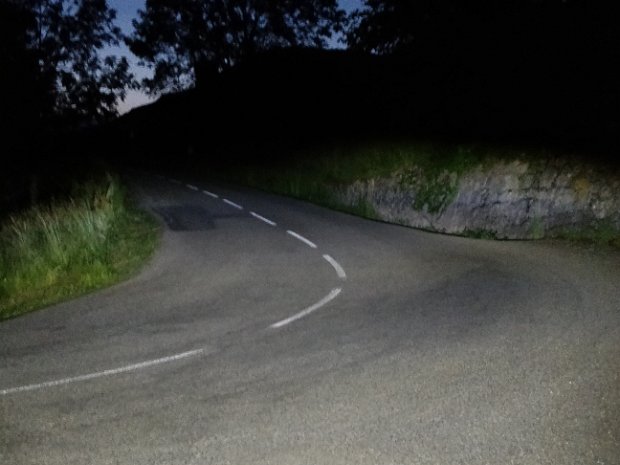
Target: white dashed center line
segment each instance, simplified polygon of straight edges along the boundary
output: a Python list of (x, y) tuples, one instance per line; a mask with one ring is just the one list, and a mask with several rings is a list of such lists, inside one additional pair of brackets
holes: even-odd
[(272, 226), (276, 226), (278, 225), (274, 222), (254, 212), (250, 212), (251, 215), (259, 220), (268, 224)]
[(288, 234), (295, 238), (304, 243), (310, 247), (316, 249), (317, 245), (312, 242), (304, 237), (290, 230), (287, 230), (287, 234)]
[(186, 188), (187, 187), (192, 190), (197, 191), (199, 190), (198, 187), (195, 186), (190, 184), (186, 184)]
[(222, 199), (224, 203), (225, 203), (237, 209), (242, 210), (243, 210), (243, 207), (240, 205), (227, 199)]
[(220, 198), (219, 197), (218, 195), (209, 191), (205, 190), (201, 191), (206, 195), (216, 199)]
[(344, 279), (346, 279), (346, 274), (344, 270), (340, 264), (329, 255), (325, 254), (327, 255), (323, 255), (323, 257), (335, 270), (339, 278)]

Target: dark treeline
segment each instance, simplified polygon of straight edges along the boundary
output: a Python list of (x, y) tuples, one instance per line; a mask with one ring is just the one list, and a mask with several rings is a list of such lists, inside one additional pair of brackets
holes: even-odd
[(90, 138), (87, 128), (108, 121), (117, 116), (116, 104), (134, 84), (127, 59), (104, 55), (103, 51), (106, 46), (119, 44), (122, 37), (120, 29), (114, 24), (115, 13), (104, 0), (0, 0), (0, 126), (2, 158), (2, 168), (0, 172), (0, 214), (60, 194), (69, 189), (73, 179), (91, 165), (88, 148)]
[(168, 155), (204, 157), (214, 152), (233, 154), (243, 163), (242, 153), (255, 160), (261, 153), (272, 158), (281, 152), (285, 157), (291, 147), (332, 141), (376, 137), (419, 137), (449, 140), (543, 146), (614, 157), (618, 146), (620, 95), (620, 34), (618, 8), (613, 3), (566, 0), (478, 1), (408, 1), (368, 0), (366, 9), (353, 17), (348, 34), (349, 51), (323, 51), (305, 48), (280, 48), (253, 54), (221, 72), (205, 66), (195, 89), (166, 98), (121, 120), (130, 151), (149, 159), (160, 153), (165, 159)]
[[(57, 194), (67, 184), (61, 178), (70, 179), (91, 164), (91, 159), (107, 154), (92, 135), (92, 130), (116, 116), (116, 106), (127, 90), (139, 86), (130, 73), (127, 59), (104, 55), (106, 48), (124, 41), (139, 58), (154, 69), (153, 77), (140, 83), (142, 90), (156, 94), (193, 87), (196, 76), (224, 72), (250, 57), (275, 47), (304, 46), (323, 47), (332, 33), (340, 28), (345, 15), (334, 0), (291, 0), (286, 2), (257, 0), (209, 0), (186, 2), (171, 0), (148, 0), (131, 36), (125, 37), (115, 23), (115, 13), (106, 0), (0, 0), (0, 29), (3, 33), (0, 55), (4, 101), (1, 108), (4, 161), (0, 177), (0, 212)], [(108, 146), (114, 154), (124, 148)]]
[(412, 1), (368, 0), (371, 11), (358, 17), (357, 27), (349, 35), (352, 48), (369, 52), (393, 54), (407, 60), (414, 69), (411, 80), (427, 88), (437, 104), (436, 118), (438, 127), (445, 123), (449, 129), (459, 129), (487, 136), (519, 135), (547, 139), (573, 139), (578, 134), (587, 139), (609, 138), (618, 129), (620, 101), (620, 29), (617, 25), (620, 14), (618, 2), (574, 0), (515, 0), (511, 1), (475, 0), (465, 2), (452, 0)]
[[(76, 164), (89, 153), (126, 162), (177, 164), (187, 159), (261, 161), (286, 156), (298, 147), (379, 137), (413, 137), (451, 141), (544, 145), (615, 157), (619, 145), (620, 123), (620, 49), (619, 6), (614, 2), (573, 0), (418, 0), (366, 0), (364, 9), (347, 18), (335, 0), (292, 0), (287, 2), (224, 0), (181, 2), (174, 0), (148, 0), (129, 37), (123, 37), (105, 0), (0, 0), (2, 124), (9, 161), (3, 171), (3, 190), (17, 179), (31, 179), (21, 183), (22, 191), (32, 188), (33, 173), (51, 173), (61, 165)], [(102, 47), (123, 41), (154, 73), (138, 85), (145, 91), (157, 95), (168, 92), (157, 103), (136, 110), (106, 126), (99, 125), (114, 117), (115, 105), (128, 88), (136, 87), (125, 60), (102, 56)], [(344, 33), (348, 50), (323, 50), (334, 33)]]

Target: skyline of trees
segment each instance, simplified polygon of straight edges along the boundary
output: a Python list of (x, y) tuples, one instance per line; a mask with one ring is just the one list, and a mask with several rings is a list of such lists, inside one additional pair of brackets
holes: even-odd
[[(12, 39), (21, 42), (13, 51), (20, 49), (23, 57), (12, 56), (15, 61), (31, 60), (30, 78), (35, 84), (19, 81), (15, 82), (14, 89), (28, 87), (36, 99), (25, 96), (23, 104), (35, 103), (39, 119), (49, 124), (62, 119), (63, 124), (105, 121), (117, 114), (116, 104), (125, 97), (127, 89), (136, 86), (126, 58), (103, 54), (106, 48), (120, 43), (123, 34), (115, 23), (116, 13), (104, 0), (1, 0), (3, 10), (7, 12), (0, 20), (5, 31), (11, 31)], [(4, 70), (8, 75), (13, 70), (9, 68)], [(2, 61), (12, 59), (2, 56)]]
[(200, 80), (201, 74), (212, 75), (228, 69), (257, 54), (274, 48), (302, 46), (323, 48), (333, 33), (341, 30), (345, 15), (344, 11), (338, 8), (338, 0), (147, 0), (144, 10), (139, 11), (139, 18), (133, 21), (134, 31), (125, 41), (132, 53), (141, 58), (141, 63), (153, 70), (153, 77), (144, 79), (142, 85), (148, 93), (155, 94), (165, 91), (176, 91), (186, 89)]
[[(489, 139), (571, 140), (617, 147), (618, 109), (620, 105), (620, 31), (615, 24), (620, 6), (576, 0), (477, 0), (466, 2), (454, 0), (365, 0), (365, 9), (347, 17), (334, 0), (285, 0), (149, 0), (135, 33), (128, 39), (116, 25), (116, 14), (106, 0), (0, 0), (0, 121), (9, 162), (3, 177), (14, 180), (35, 169), (41, 174), (58, 160), (50, 154), (69, 151), (61, 144), (78, 134), (73, 130), (112, 120), (117, 114), (117, 105), (129, 89), (139, 89), (126, 58), (115, 57), (109, 46), (128, 41), (135, 52), (157, 69), (154, 77), (142, 82), (142, 89), (157, 94), (194, 87), (197, 75), (199, 91), (164, 99), (152, 113), (162, 120), (146, 129), (143, 137), (156, 139), (158, 131), (165, 135), (175, 124), (181, 133), (191, 127), (202, 136), (205, 128), (219, 128), (212, 138), (243, 127), (260, 139), (290, 134), (290, 138), (316, 138), (316, 134), (338, 134), (348, 127), (352, 134), (369, 134), (378, 131)], [(346, 35), (351, 52), (287, 49), (295, 46), (324, 47), (334, 30)], [(73, 144), (76, 156), (82, 151)], [(176, 108), (171, 102), (185, 102)]]
[[(618, 31), (614, 23), (618, 7), (595, 5), (579, 0), (527, 0), (498, 3), (492, 0), (476, 0), (466, 3), (453, 0), (364, 0), (362, 9), (347, 16), (335, 0), (183, 0), (148, 0), (134, 23), (134, 31), (126, 37), (116, 24), (116, 13), (105, 0), (0, 0), (3, 9), (18, 11), (3, 15), (3, 31), (12, 37), (3, 40), (4, 62), (16, 62), (12, 79), (6, 66), (3, 79), (7, 86), (30, 86), (32, 93), (23, 96), (23, 104), (36, 106), (40, 117), (62, 116), (67, 121), (104, 121), (117, 114), (117, 105), (129, 89), (140, 89), (153, 95), (190, 88), (198, 81), (207, 85), (213, 76), (262, 52), (279, 47), (325, 47), (334, 33), (344, 33), (348, 49), (376, 55), (406, 55), (418, 67), (436, 66), (451, 71), (457, 66), (466, 67), (469, 74), (481, 65), (506, 71), (510, 67), (538, 67), (545, 72), (552, 63), (556, 72), (585, 74), (584, 66), (599, 67), (606, 73), (618, 64)], [(154, 73), (139, 84), (135, 80), (126, 58), (103, 54), (109, 47), (125, 43)], [(25, 67), (30, 66), (30, 78), (17, 78)], [(16, 58), (15, 52), (20, 48), (24, 57)], [(611, 80), (607, 79), (604, 85), (612, 88)], [(17, 13), (19, 20), (9, 19)]]

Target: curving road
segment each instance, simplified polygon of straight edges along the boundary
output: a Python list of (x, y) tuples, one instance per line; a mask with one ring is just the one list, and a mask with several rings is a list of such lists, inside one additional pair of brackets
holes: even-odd
[(529, 464), (618, 465), (620, 458), (620, 253), (548, 243), (489, 242), (434, 235), (345, 215), (293, 200), (220, 185), (194, 184), (148, 176), (135, 176), (135, 186), (145, 205), (155, 211), (165, 224), (161, 249), (142, 275), (113, 288), (0, 324), (0, 464)]

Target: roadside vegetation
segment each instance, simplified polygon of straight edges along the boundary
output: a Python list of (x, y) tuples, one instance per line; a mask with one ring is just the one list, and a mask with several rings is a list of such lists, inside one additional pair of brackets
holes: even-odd
[[(490, 167), (499, 162), (511, 162), (517, 160), (525, 161), (536, 170), (544, 170), (548, 159), (579, 160), (577, 155), (563, 155), (538, 149), (523, 150), (515, 148), (473, 144), (445, 144), (393, 140), (361, 143), (295, 151), (268, 163), (242, 165), (224, 171), (226, 179), (260, 189), (305, 200), (331, 208), (371, 219), (381, 219), (372, 204), (364, 197), (345, 201), (337, 194), (357, 181), (363, 182), (380, 178), (395, 177), (403, 188), (414, 190), (417, 194), (412, 208), (433, 214), (442, 212), (444, 208), (452, 202), (457, 193), (459, 178), (477, 167)], [(578, 230), (569, 229), (552, 231), (547, 237), (620, 248), (620, 233), (617, 227), (605, 219)], [(487, 239), (497, 239), (496, 233), (491, 230), (466, 231), (463, 235), (474, 238)], [(540, 231), (540, 238), (545, 237), (544, 231)]]
[[(427, 171), (461, 171), (477, 165), (490, 157), (490, 153), (484, 149), (474, 146), (439, 144), (427, 142), (399, 141), (378, 141), (341, 145), (328, 148), (315, 148), (297, 152), (283, 163), (303, 179), (303, 175), (319, 176), (328, 183), (349, 183), (355, 181), (387, 176), (403, 168), (414, 166), (420, 167)], [(274, 171), (279, 172), (282, 166), (278, 166)]]
[(146, 213), (136, 209), (116, 176), (108, 175), (76, 185), (67, 198), (54, 200), (45, 206), (40, 206), (11, 216), (0, 225), (0, 320), (10, 318), (44, 306), (113, 284), (137, 271), (154, 251), (158, 238), (158, 229), (155, 220)]
[(572, 230), (568, 229), (557, 232), (554, 237), (558, 239), (585, 244), (594, 244), (600, 246), (610, 246), (620, 250), (620, 233), (617, 228), (609, 221), (604, 219), (593, 223), (588, 227), (581, 230)]
[(384, 177), (397, 173), (403, 185), (413, 187), (420, 192), (420, 198), (430, 210), (440, 210), (456, 192), (453, 184), (443, 179), (445, 171), (459, 175), (489, 160), (510, 156), (473, 146), (436, 144), (406, 141), (389, 142), (374, 141), (365, 143), (300, 151), (289, 157), (268, 166), (262, 165), (235, 167), (225, 175), (227, 179), (249, 185), (253, 187), (314, 202), (332, 208), (370, 218), (376, 218), (374, 208), (362, 199), (356, 205), (345, 205), (336, 198), (334, 191), (351, 183)]

